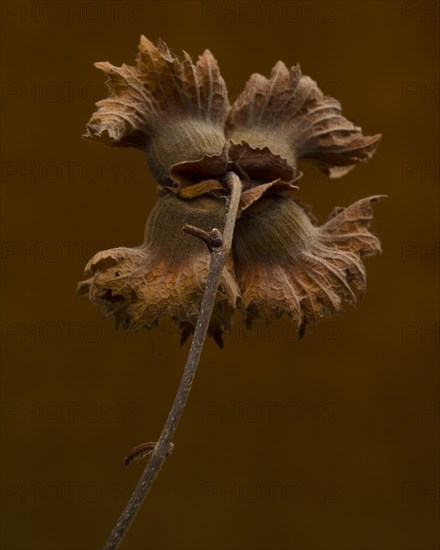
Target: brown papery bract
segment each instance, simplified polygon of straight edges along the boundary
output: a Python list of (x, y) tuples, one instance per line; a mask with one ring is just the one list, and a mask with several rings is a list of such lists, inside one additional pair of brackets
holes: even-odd
[(262, 199), (243, 214), (237, 223), (234, 248), (237, 280), (242, 292), (242, 299), (248, 326), (255, 319), (264, 319), (268, 324), (285, 313), (291, 318), (296, 330), (341, 311), (345, 302), (352, 303), (356, 302), (355, 289), (363, 293), (366, 287), (366, 273), (361, 259), (365, 256), (376, 254), (381, 251), (379, 240), (368, 230), (372, 215), (371, 204), (381, 197), (371, 197), (357, 202), (332, 214), (325, 225), (314, 226), (308, 215), (292, 197), (278, 195)]
[[(183, 341), (191, 334), (197, 318), (209, 267), (210, 253), (203, 242), (182, 231), (184, 224), (191, 223), (204, 230), (209, 230), (213, 227), (223, 228), (225, 209), (225, 199), (202, 196), (190, 201), (182, 200), (169, 192), (159, 199), (151, 212), (146, 225), (144, 242), (141, 246), (133, 248), (120, 247), (97, 253), (90, 261), (84, 272), (90, 277), (79, 285), (79, 293), (88, 295), (91, 301), (98, 306), (105, 316), (114, 315), (118, 326), (131, 330), (154, 327), (164, 315), (171, 317), (180, 327)], [(239, 292), (234, 273), (232, 255), (224, 268), (216, 298), (216, 303), (208, 333), (222, 346), (222, 333), (230, 328), (231, 315), (236, 306)]]

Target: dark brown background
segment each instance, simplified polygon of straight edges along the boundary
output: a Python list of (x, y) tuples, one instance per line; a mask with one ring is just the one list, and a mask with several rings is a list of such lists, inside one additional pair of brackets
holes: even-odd
[(169, 322), (152, 334), (115, 334), (112, 320), (102, 320), (93, 306), (73, 293), (85, 264), (96, 250), (139, 243), (157, 192), (140, 151), (111, 150), (79, 139), (96, 101), (105, 95), (102, 76), (91, 64), (96, 61), (133, 62), (141, 32), (155, 41), (160, 35), (176, 52), (185, 49), (194, 56), (210, 48), (234, 97), (252, 72), (267, 74), (278, 58), (291, 65), (297, 62), (329, 93), (341, 100), (345, 113), (370, 133), (383, 132), (384, 139), (375, 158), (334, 183), (306, 165), (299, 196), (313, 204), (322, 221), (332, 208), (375, 193), (390, 195), (376, 207), (374, 226), (382, 238), (384, 255), (367, 260), (369, 287), (360, 305), (310, 331), (299, 344), (286, 319), (270, 328), (259, 327), (248, 335), (238, 326), (222, 351), (209, 341), (175, 442), (176, 447), (122, 547), (128, 550), (432, 550), (438, 546), (438, 396), (437, 373), (438, 337), (438, 112), (438, 3), (421, 1), (385, 2), (279, 2), (171, 2), (4, 2), (2, 8), (2, 266), (3, 270), (2, 363), (2, 550), (90, 550), (103, 544), (143, 467), (124, 468), (122, 458), (135, 444), (158, 437), (176, 389), (188, 349), (179, 349), (177, 331)]

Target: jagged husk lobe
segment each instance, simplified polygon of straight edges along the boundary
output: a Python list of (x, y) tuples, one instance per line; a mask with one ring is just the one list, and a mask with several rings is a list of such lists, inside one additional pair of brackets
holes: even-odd
[[(114, 315), (118, 326), (132, 330), (154, 327), (162, 317), (169, 316), (180, 326), (183, 340), (191, 334), (198, 315), (209, 269), (210, 254), (205, 244), (198, 239), (185, 233), (182, 228), (187, 222), (208, 231), (214, 226), (222, 229), (224, 221), (225, 200), (203, 196), (187, 202), (170, 193), (166, 193), (158, 201), (151, 212), (146, 225), (144, 242), (140, 247), (132, 248), (122, 247), (100, 252), (93, 257), (87, 265), (85, 272), (89, 278), (78, 285), (78, 292), (87, 296), (106, 316)], [(209, 334), (221, 345), (222, 332), (229, 329), (232, 312), (235, 308), (239, 293), (234, 274), (233, 258), (230, 257), (223, 271), (209, 330)]]
[(299, 330), (303, 327), (342, 310), (344, 302), (355, 303), (356, 299), (355, 290), (364, 293), (367, 275), (361, 258), (381, 252), (380, 241), (369, 229), (372, 212), (371, 204), (381, 197), (372, 197), (360, 200), (348, 207), (336, 209), (322, 227), (314, 225), (308, 213), (290, 196), (275, 195), (270, 197), (264, 197), (243, 213), (237, 223), (233, 249), (235, 260), (237, 281), (241, 290), (242, 305), (248, 326), (256, 319), (261, 319), (269, 323), (285, 314), (291, 317), (295, 328)]
[(219, 70), (217, 62), (207, 49), (195, 64), (185, 51), (180, 59), (172, 54), (165, 43), (159, 39), (157, 46), (142, 35), (135, 67), (124, 64), (119, 68), (105, 61), (94, 65), (106, 73), (109, 96), (97, 103), (97, 109), (89, 121), (84, 138), (111, 146), (134, 147), (145, 151), (151, 172), (160, 184), (170, 183), (170, 169), (174, 164), (201, 159), (204, 155), (223, 156), (225, 143), (224, 126), (229, 108), (226, 86)]
[(345, 174), (359, 162), (366, 161), (374, 154), (381, 136), (363, 136), (361, 128), (342, 116), (340, 103), (331, 97), (324, 95), (312, 79), (303, 75), (298, 64), (289, 70), (280, 60), (273, 68), (270, 79), (258, 74), (253, 74), (248, 81), (243, 92), (232, 106), (227, 122), (227, 137), (235, 143), (246, 142), (256, 148), (268, 147), (272, 153), (286, 160), (292, 168), (296, 170), (299, 159), (310, 159), (330, 177), (336, 178)]

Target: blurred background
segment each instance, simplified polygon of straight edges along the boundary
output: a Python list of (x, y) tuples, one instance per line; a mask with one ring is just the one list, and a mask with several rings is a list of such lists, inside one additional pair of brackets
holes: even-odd
[(175, 440), (175, 448), (121, 548), (129, 550), (428, 550), (438, 548), (438, 352), (439, 334), (437, 277), (440, 264), (438, 226), (439, 147), (438, 3), (429, 1), (125, 1), (3, 1), (1, 8), (2, 123), (1, 132), (2, 235), (1, 240), (2, 294), (2, 486), (2, 550), (91, 550), (102, 546), (142, 471), (143, 463), (125, 469), (122, 458), (137, 444), (158, 438), (177, 388), (189, 345), (179, 348), (177, 329), (168, 321), (151, 333), (116, 333), (112, 319), (103, 320), (88, 300), (74, 295), (86, 261), (98, 250), (141, 243), (145, 221), (157, 194), (142, 154), (135, 149), (114, 150), (80, 140), (96, 101), (106, 96), (103, 75), (91, 65), (96, 61), (133, 64), (141, 33), (154, 41), (161, 36), (175, 52), (186, 49), (194, 58), (208, 47), (218, 60), (233, 99), (253, 71), (267, 75), (278, 58), (290, 66), (298, 62), (325, 92), (341, 100), (345, 115), (363, 127), (365, 134), (384, 133), (377, 156), (340, 180), (331, 181), (306, 164), (298, 197), (311, 204), (322, 222), (333, 208), (376, 193), (390, 196), (375, 207), (374, 228), (382, 240), (384, 255), (367, 259), (368, 290), (358, 306), (309, 330), (301, 343), (286, 320), (247, 333), (238, 322), (223, 351), (207, 342), (191, 396)]

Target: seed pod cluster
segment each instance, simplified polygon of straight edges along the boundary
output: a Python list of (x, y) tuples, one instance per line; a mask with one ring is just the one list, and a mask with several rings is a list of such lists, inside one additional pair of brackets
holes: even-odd
[(270, 322), (285, 314), (291, 317), (295, 330), (303, 331), (305, 325), (342, 310), (344, 302), (355, 303), (355, 290), (365, 292), (366, 277), (362, 258), (380, 252), (380, 243), (369, 227), (372, 216), (371, 204), (381, 197), (373, 196), (335, 210), (324, 225), (319, 226), (308, 209), (295, 196), (301, 175), (297, 164), (307, 158), (331, 178), (342, 177), (358, 163), (370, 160), (382, 136), (364, 136), (361, 129), (343, 116), (339, 102), (323, 94), (315, 82), (302, 74), (299, 64), (289, 69), (281, 61), (274, 65), (270, 79), (258, 74), (252, 75), (238, 99), (230, 106), (225, 84), (215, 59), (207, 49), (195, 64), (185, 51), (179, 59), (161, 40), (155, 45), (142, 36), (136, 65), (116, 67), (107, 62), (95, 64), (107, 74), (108, 97), (97, 103), (97, 109), (88, 124), (85, 139), (116, 147), (136, 147), (144, 152), (152, 174), (159, 185), (160, 196), (148, 217), (143, 244), (134, 248), (116, 248), (96, 254), (86, 266), (87, 279), (78, 285), (79, 293), (85, 294), (107, 315), (114, 315), (119, 326), (134, 330), (153, 327), (164, 316), (170, 316), (180, 327), (183, 340), (192, 332), (200, 306), (209, 266), (210, 253), (201, 241), (183, 232), (182, 227), (187, 223), (210, 232), (213, 227), (222, 229), (228, 190), (223, 184), (224, 173), (232, 169), (242, 178), (243, 190), (231, 255), (223, 271), (209, 332), (221, 345), (223, 332), (230, 329), (233, 312), (239, 308), (249, 326), (255, 318)]

